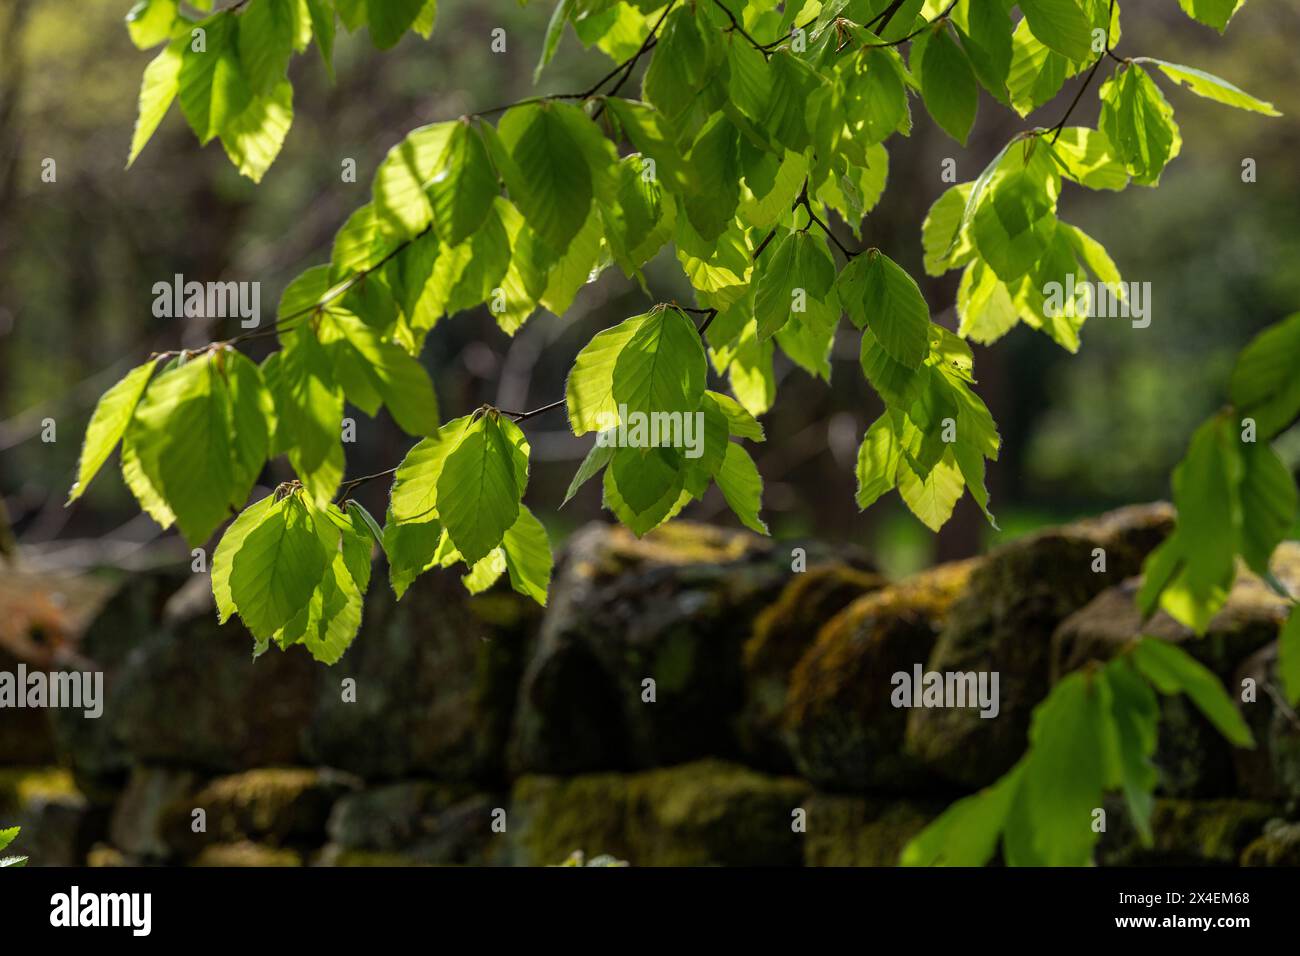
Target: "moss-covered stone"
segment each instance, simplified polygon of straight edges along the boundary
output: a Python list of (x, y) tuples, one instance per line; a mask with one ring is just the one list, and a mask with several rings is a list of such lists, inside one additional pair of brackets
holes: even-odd
[(1277, 804), (1237, 799), (1199, 800), (1160, 798), (1155, 801), (1151, 822), (1153, 837), (1152, 846), (1144, 846), (1132, 826), (1126, 810), (1120, 802), (1107, 802), (1109, 827), (1097, 845), (1097, 861), (1107, 866), (1157, 865), (1168, 866), (1215, 865), (1235, 865), (1246, 847), (1262, 833), (1266, 822), (1279, 814)]
[(794, 768), (790, 744), (781, 727), (792, 670), (815, 639), (824, 624), (855, 599), (884, 587), (889, 582), (880, 575), (837, 561), (816, 565), (792, 577), (776, 601), (761, 611), (754, 623), (753, 633), (742, 649), (745, 678), (745, 708), (741, 718), (742, 745), (748, 758), (759, 765), (785, 772)]
[(1236, 787), (1241, 794), (1262, 799), (1282, 800), (1300, 798), (1300, 719), (1285, 701), (1277, 668), (1278, 644), (1275, 640), (1245, 660), (1235, 675), (1229, 688), (1240, 702), (1239, 706), (1258, 744), (1253, 750), (1233, 749), (1231, 756), (1234, 764)]
[[(1166, 537), (1172, 527), (1172, 509), (1165, 504), (1128, 507), (1093, 519), (1042, 531), (1005, 545), (988, 556), (971, 576), (968, 588), (951, 612), (926, 669), (938, 672), (999, 673), (1000, 709), (997, 720), (982, 719), (975, 708), (917, 708), (908, 713), (907, 749), (936, 774), (969, 790), (992, 783), (1015, 763), (1026, 747), (1030, 713), (1049, 691), (1051, 636), (1060, 622), (1105, 589), (1138, 572), (1146, 555)], [(1098, 548), (1105, 552), (1105, 572), (1093, 571)]]
[(399, 858), (407, 865), (481, 865), (494, 863), (504, 851), (505, 836), (492, 831), (492, 810), (508, 806), (505, 795), (476, 792), (470, 785), (408, 780), (347, 794), (335, 804), (328, 826), (333, 865), (349, 865), (338, 860)]
[(190, 865), (198, 867), (300, 867), (304, 863), (302, 855), (295, 850), (258, 844), (250, 841), (242, 841), (230, 844), (216, 844), (205, 847), (197, 857), (191, 861)]
[(54, 767), (11, 767), (0, 769), (0, 827), (21, 826), (20, 844), (15, 844), (14, 851), (29, 857), (32, 866), (70, 866), (80, 864), (91, 839), (91, 832), (99, 822), (66, 769)]
[(859, 790), (867, 788), (896, 792), (921, 784), (927, 776), (903, 748), (907, 711), (891, 706), (892, 675), (926, 661), (953, 605), (966, 586), (976, 564), (970, 561), (943, 565), (857, 599), (828, 622), (792, 671), (783, 722), (798, 770), (816, 784), (831, 790)]
[(1290, 822), (1279, 819), (1267, 821), (1263, 834), (1250, 843), (1243, 852), (1240, 861), (1242, 866), (1300, 866), (1300, 823)]
[(194, 793), (199, 777), (192, 772), (158, 767), (141, 766), (133, 769), (127, 785), (114, 806), (109, 826), (110, 842), (127, 855), (146, 860), (160, 861), (169, 859), (173, 852), (168, 842), (166, 828), (170, 807)]
[(561, 864), (576, 849), (589, 855), (610, 854), (635, 866), (710, 865), (795, 865), (800, 861), (802, 836), (793, 830), (794, 814), (810, 792), (807, 783), (794, 778), (770, 777), (724, 761), (706, 760), (634, 774), (600, 773), (569, 778), (523, 777), (516, 784), (511, 803), (510, 828), (514, 862), (526, 865)]
[(355, 700), (343, 700), (337, 673), (321, 680), (306, 740), (306, 761), (336, 767), (370, 780), (437, 776), (445, 779), (498, 781), (504, 774), (504, 754), (518, 694), (518, 683), (533, 643), (537, 614), (528, 599), (509, 590), (469, 597), (456, 574), (435, 570), (420, 576), (397, 602), (382, 566), (376, 566), (360, 633), (347, 655), (345, 676), (356, 680)]
[[(639, 540), (622, 528), (596, 524), (578, 531), (570, 540), (555, 581), (536, 653), (525, 671), (511, 751), (515, 772), (566, 773), (674, 764), (706, 755), (736, 756), (740, 750), (736, 724), (745, 696), (740, 651), (760, 610), (770, 604), (792, 575), (788, 553), (777, 553), (772, 543), (756, 535), (673, 521)], [(822, 560), (827, 549), (811, 549), (809, 560)], [(654, 702), (649, 700), (647, 680), (654, 681)]]
[(943, 805), (925, 801), (893, 801), (818, 793), (807, 800), (807, 831), (804, 837), (804, 864), (810, 866), (856, 867), (861, 866), (895, 866), (904, 846), (943, 810)]
[[(324, 841), (327, 819), (336, 800), (359, 783), (335, 772), (293, 767), (287, 768), (263, 768), (214, 779), (164, 807), (161, 827), (169, 850), (184, 856), (196, 856), (207, 847), (249, 841), (275, 846), (294, 845), (318, 845)], [(195, 810), (203, 810), (204, 831), (194, 831)]]
[(364, 867), (397, 868), (427, 867), (435, 864), (420, 860), (399, 852), (385, 852), (351, 849), (328, 843), (317, 855), (311, 865), (337, 867)]

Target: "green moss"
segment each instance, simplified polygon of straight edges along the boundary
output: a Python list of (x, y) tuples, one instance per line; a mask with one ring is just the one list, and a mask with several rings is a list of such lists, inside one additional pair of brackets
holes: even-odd
[(902, 751), (908, 711), (891, 707), (889, 689), (892, 674), (927, 660), (953, 604), (966, 586), (972, 562), (942, 566), (858, 599), (829, 621), (792, 672), (783, 723), (799, 771), (826, 789), (859, 790), (870, 786), (902, 791), (919, 780), (915, 761)]
[(818, 794), (809, 799), (804, 861), (809, 866), (894, 866), (906, 844), (939, 814), (941, 807), (907, 801), (889, 802), (849, 796)]
[(1257, 801), (1233, 799), (1199, 800), (1159, 798), (1154, 803), (1151, 821), (1153, 840), (1151, 847), (1142, 845), (1127, 818), (1127, 814), (1117, 806), (1109, 812), (1113, 825), (1099, 848), (1098, 860), (1105, 865), (1236, 865), (1244, 849), (1262, 833), (1267, 822), (1278, 815), (1280, 809), (1277, 805)]
[(11, 815), (19, 811), (33, 800), (81, 796), (72, 775), (68, 770), (58, 767), (17, 767), (0, 769), (0, 812)]
[(670, 521), (639, 539), (622, 526), (608, 528), (601, 553), (594, 560), (581, 562), (574, 569), (583, 577), (613, 577), (642, 564), (652, 563), (679, 566), (696, 564), (709, 565), (724, 565), (770, 549), (770, 545), (758, 536), (688, 521)]
[(856, 598), (886, 586), (888, 582), (882, 576), (837, 562), (831, 562), (811, 567), (805, 572), (794, 575), (775, 601), (761, 612), (755, 620), (753, 634), (742, 650), (747, 671), (778, 671), (788, 673), (824, 623)]
[(222, 844), (205, 847), (190, 865), (198, 867), (299, 867), (303, 865), (303, 859), (297, 851), (266, 846), (250, 842), (240, 842), (232, 844)]
[(797, 864), (801, 855), (800, 836), (792, 831), (792, 813), (808, 793), (808, 784), (793, 778), (770, 777), (724, 761), (707, 760), (633, 774), (589, 774), (566, 779), (547, 777), (522, 777), (515, 785), (510, 826), (516, 844), (516, 862), (531, 865), (555, 864), (579, 849), (590, 855), (610, 854), (635, 866)]
[(565, 859), (575, 850), (597, 853), (611, 853), (624, 858), (629, 855), (627, 837), (628, 777), (618, 774), (590, 774), (566, 779), (544, 776), (525, 776), (518, 779), (513, 790), (508, 829), (517, 845), (517, 862), (538, 866)]
[(1267, 822), (1263, 834), (1248, 845), (1241, 857), (1241, 865), (1246, 866), (1300, 866), (1300, 823), (1291, 823), (1278, 819)]

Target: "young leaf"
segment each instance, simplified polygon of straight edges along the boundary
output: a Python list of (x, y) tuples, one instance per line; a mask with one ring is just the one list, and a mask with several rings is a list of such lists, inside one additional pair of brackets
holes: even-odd
[(690, 413), (697, 409), (704, 392), (707, 364), (702, 344), (694, 326), (681, 311), (674, 308), (658, 308), (647, 315), (619, 353), (612, 370), (612, 399), (617, 407), (626, 406), (627, 414), (666, 412)]
[(259, 525), (276, 503), (273, 495), (268, 495), (242, 511), (227, 528), (213, 554), (211, 572), (211, 584), (220, 623), (225, 623), (238, 609), (231, 594), (230, 583), (234, 557), (238, 554), (250, 532)]
[(841, 272), (837, 283), (839, 298), (857, 327), (870, 329), (889, 356), (908, 368), (918, 369), (928, 352), (930, 318), (928, 307), (915, 281), (899, 266), (878, 250), (872, 249), (853, 259)]
[(533, 599), (542, 606), (546, 605), (548, 588), (554, 561), (548, 537), (545, 529), (528, 508), (520, 504), (519, 515), (515, 522), (505, 533), (502, 544), (506, 567), (514, 590)]
[(1157, 86), (1140, 66), (1128, 65), (1104, 83), (1100, 91), (1102, 106), (1100, 128), (1107, 136), (1117, 157), (1124, 162), (1139, 185), (1155, 185), (1167, 163), (1177, 156), (1181, 146), (1181, 137), (1173, 117), (1173, 111)]
[(230, 599), (250, 632), (257, 638), (269, 639), (308, 605), (333, 555), (328, 555), (317, 532), (309, 507), (299, 495), (290, 494), (268, 508), (260, 521), (246, 532), (232, 557), (229, 578)]
[(522, 455), (526, 466), (528, 446), (514, 424), (492, 411), (482, 415), (465, 429), (456, 446), (448, 455), (436, 484), (439, 517), (457, 550), (471, 567), (500, 544), (506, 531), (517, 519), (526, 479), (520, 480), (516, 457)]
[(1271, 116), (1282, 116), (1271, 104), (1250, 95), (1225, 80), (1201, 70), (1156, 59), (1148, 59), (1143, 62), (1153, 62), (1169, 78), (1185, 86), (1195, 94), (1226, 105)]
[(967, 55), (952, 37), (945, 25), (922, 33), (913, 49), (913, 73), (920, 66), (919, 78), (923, 97), (927, 109), (938, 124), (953, 138), (965, 145), (976, 115), (978, 100), (978, 90), (975, 74)]
[(502, 171), (512, 200), (523, 214), (530, 227), (557, 254), (564, 251), (586, 221), (593, 197), (592, 177), (583, 153), (560, 115), (560, 111), (577, 109), (566, 104), (546, 103), (514, 107), (503, 116), (498, 126), (499, 136), (514, 162), (510, 169)]
[(151, 360), (136, 367), (102, 396), (96, 406), (86, 431), (78, 467), (78, 476), (69, 493), (68, 504), (80, 497), (123, 435), (154, 371), (157, 361)]
[(1253, 736), (1237, 708), (1214, 674), (1174, 644), (1151, 637), (1143, 637), (1132, 650), (1133, 662), (1159, 691), (1164, 694), (1185, 693), (1206, 717), (1234, 746), (1252, 749), (1255, 745)]
[(140, 90), (138, 114), (127, 164), (128, 168), (132, 165), (159, 126), (177, 95), (180, 84), (180, 77), (186, 40), (182, 38), (168, 44), (145, 69)]
[(769, 533), (766, 525), (759, 516), (761, 505), (762, 481), (755, 464), (747, 452), (738, 443), (728, 442), (722, 466), (716, 477), (717, 483), (731, 509), (745, 526), (758, 533), (765, 535)]

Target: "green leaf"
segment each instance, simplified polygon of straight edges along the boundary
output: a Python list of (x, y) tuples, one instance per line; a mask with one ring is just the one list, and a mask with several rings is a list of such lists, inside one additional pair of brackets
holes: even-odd
[(546, 606), (548, 589), (554, 562), (546, 530), (527, 507), (520, 505), (518, 519), (505, 533), (502, 544), (504, 550), (505, 564), (514, 590), (533, 599), (542, 606)]
[(241, 20), (238, 36), (238, 49), (239, 61), (252, 93), (256, 95), (269, 92), (284, 78), (293, 50), (298, 28), (297, 20), (299, 9), (297, 0), (257, 0), (246, 6), (239, 15)]
[[(526, 480), (527, 444), (517, 426), (493, 412), (487, 412), (471, 423), (462, 434), (456, 446), (447, 456), (437, 483), (438, 514), (455, 547), (471, 567), (501, 544), (504, 535), (517, 519)], [(516, 459), (523, 457), (524, 476), (520, 478)]]
[(434, 217), (429, 185), (436, 176), (447, 172), (448, 146), (457, 130), (464, 130), (464, 124), (456, 120), (424, 126), (413, 130), (399, 143), (390, 150), (376, 171), (373, 183), (374, 215), (386, 233), (394, 239), (403, 239), (417, 235), (433, 222)]
[(211, 584), (220, 623), (224, 624), (238, 609), (231, 593), (230, 583), (234, 557), (238, 554), (250, 532), (258, 526), (276, 504), (274, 495), (267, 495), (241, 512), (227, 528), (213, 554), (211, 572)]
[(168, 39), (178, 18), (178, 0), (138, 0), (124, 18), (132, 41), (138, 49), (148, 49)]
[(279, 430), (279, 437), (288, 453), (291, 465), (317, 501), (322, 504), (332, 498), (342, 477), (343, 454), (341, 436), (343, 409), (343, 393), (335, 382), (332, 364), (309, 322), (301, 322), (292, 331), (280, 333), (284, 342), (274, 394)]
[(232, 558), (229, 579), (230, 597), (241, 618), (252, 634), (259, 639), (270, 639), (310, 602), (320, 580), (326, 571), (330, 557), (323, 546), (307, 503), (298, 495), (290, 494), (267, 509), (260, 522), (247, 532)]
[(703, 240), (712, 242), (724, 233), (734, 218), (740, 198), (740, 174), (737, 130), (723, 113), (716, 113), (700, 133), (687, 156), (688, 186), (681, 199), (688, 219)]
[(1174, 502), (1180, 517), (1174, 535), (1149, 556), (1144, 567), (1145, 579), (1137, 600), (1145, 615), (1150, 612), (1158, 598), (1161, 606), (1174, 618), (1199, 633), (1204, 632), (1214, 614), (1224, 605), (1236, 573), (1235, 558), (1242, 522), (1240, 486), (1244, 469), (1241, 461), (1240, 444), (1229, 422), (1220, 416), (1202, 425), (1194, 435), (1186, 456), (1173, 471)]
[(225, 14), (218, 14), (203, 21), (194, 28), (202, 38), (202, 50), (196, 50), (197, 39), (181, 38), (183, 57), (179, 75), (179, 95), (182, 111), (201, 144), (205, 145), (220, 134), (229, 122), (243, 112), (250, 102), (251, 92), (239, 64), (237, 48), (238, 19)]
[(908, 368), (918, 368), (928, 353), (930, 320), (928, 307), (916, 283), (907, 272), (878, 250), (872, 249), (853, 259), (841, 272), (837, 283), (839, 297), (856, 326), (869, 328), (889, 356)]
[(957, 310), (959, 318), (959, 335), (983, 345), (989, 345), (1000, 338), (1021, 320), (1018, 308), (1006, 286), (983, 260), (977, 259), (968, 265), (963, 273), (957, 296)]
[(414, 579), (437, 564), (437, 550), (445, 532), (437, 519), (415, 522), (397, 523), (389, 512), (384, 530), (384, 550), (388, 558), (390, 583), (399, 601)]
[(167, 45), (146, 68), (143, 75), (139, 99), (139, 107), (127, 167), (131, 166), (155, 132), (178, 94), (186, 40), (182, 38)]
[(332, 0), (306, 0), (312, 31), (329, 75), (332, 80), (334, 75), (333, 60), (333, 52), (336, 30), (336, 13)]
[(1144, 58), (1144, 62), (1153, 62), (1169, 78), (1183, 85), (1199, 96), (1230, 106), (1271, 116), (1282, 116), (1271, 104), (1250, 95), (1225, 80), (1201, 70), (1156, 59)]
[[(615, 469), (612, 465), (605, 470), (603, 478), (603, 501), (605, 506), (639, 538), (678, 513), (692, 499), (690, 493), (684, 489), (685, 469), (669, 469), (672, 479), (671, 483), (660, 499), (644, 511), (637, 512), (624, 500), (618, 481)], [(620, 448), (615, 450), (615, 457), (640, 456), (640, 449)], [(670, 454), (673, 449), (652, 449), (647, 455), (661, 456)], [(639, 472), (631, 471), (641, 482), (656, 472)], [(619, 469), (627, 474), (627, 470)]]
[(1300, 705), (1300, 613), (1294, 605), (1279, 636), (1278, 651), (1278, 670), (1284, 693), (1288, 703), (1293, 707)]
[(376, 332), (362, 321), (340, 313), (331, 313), (331, 319), (359, 358), (369, 383), (380, 396), (399, 426), (410, 435), (429, 435), (438, 428), (438, 405), (428, 374), (419, 362), (399, 346), (383, 340)]
[(1222, 33), (1233, 15), (1245, 0), (1179, 0), (1183, 10), (1191, 17), (1198, 21), (1215, 29)]
[(860, 510), (864, 510), (884, 494), (896, 487), (896, 478), (903, 451), (895, 435), (889, 414), (879, 417), (866, 432), (859, 449), (856, 467), (857, 486), (856, 501)]
[(793, 322), (804, 320), (817, 321), (816, 316), (829, 312), (827, 324), (833, 330), (840, 310), (831, 295), (836, 276), (835, 265), (823, 238), (796, 230), (785, 236), (768, 257), (763, 258), (762, 273), (758, 277), (755, 291), (754, 310), (760, 338), (767, 338)]
[(390, 526), (394, 521), (402, 523), (427, 521), (437, 517), (438, 501), (437, 486), (447, 459), (471, 424), (472, 416), (463, 416), (447, 423), (411, 448), (396, 470), (390, 503)]
[(458, 244), (482, 226), (500, 189), (482, 139), (467, 122), (455, 122), (439, 162), (434, 167), (427, 182), (433, 211), (433, 218), (439, 237), (449, 246)]
[(1094, 189), (1122, 190), (1128, 185), (1130, 177), (1124, 163), (1117, 158), (1106, 135), (1100, 131), (1082, 127), (1068, 127), (1063, 129), (1052, 147), (1052, 151), (1062, 170), (1063, 174), (1081, 185)]
[(946, 451), (944, 457), (931, 468), (927, 474), (921, 474), (905, 456), (901, 459), (897, 477), (899, 494), (914, 515), (933, 531), (938, 532), (951, 516), (964, 488), (964, 478), (950, 451)]
[[(690, 413), (697, 409), (703, 396), (707, 372), (707, 363), (702, 344), (693, 324), (682, 312), (673, 307), (656, 308), (645, 316), (619, 353), (612, 370), (612, 400), (619, 415), (624, 405), (628, 414), (666, 412)], [(614, 423), (606, 421), (603, 428)]]
[(1159, 713), (1158, 702), (1149, 684), (1139, 676), (1126, 656), (1110, 661), (1103, 672), (1110, 701), (1110, 721), (1113, 731), (1111, 775), (1107, 786), (1118, 786), (1124, 794), (1136, 829), (1148, 844), (1152, 838), (1150, 819), (1154, 804), (1153, 794), (1157, 783), (1157, 771), (1151, 760), (1156, 748)]
[[(210, 353), (162, 373), (144, 393), (127, 431), (148, 484), (173, 512), (184, 536), (194, 545), (204, 541), (225, 517), (235, 495), (235, 466), (231, 445), (231, 408), (223, 380)], [(124, 454), (124, 471), (128, 467)]]
[(1180, 648), (1168, 642), (1144, 636), (1132, 650), (1134, 664), (1162, 694), (1185, 693), (1210, 722), (1236, 747), (1253, 748), (1255, 744), (1253, 735), (1232, 700), (1214, 675)]
[(924, 101), (927, 109), (938, 124), (953, 138), (965, 145), (975, 119), (978, 101), (978, 88), (974, 70), (966, 54), (953, 38), (944, 24), (940, 24), (937, 29), (928, 30), (920, 36), (913, 48), (913, 73), (920, 66), (919, 78)]
[(567, 504), (584, 484), (609, 464), (613, 457), (616, 445), (611, 441), (607, 440), (602, 441), (598, 435), (597, 441), (588, 452), (569, 485), (560, 507)]
[(68, 504), (80, 497), (109, 456), (123, 435), (154, 371), (157, 361), (151, 360), (136, 367), (101, 397), (93, 413), (84, 438), (78, 469), (78, 476), (69, 493)]
[(293, 87), (287, 80), (282, 80), (271, 93), (254, 98), (243, 111), (228, 122), (221, 131), (221, 143), (228, 157), (240, 173), (256, 183), (260, 181), (280, 152), (292, 124), (293, 112), (292, 99)]
[(1129, 64), (1105, 82), (1099, 92), (1103, 103), (1099, 126), (1109, 140), (1117, 157), (1124, 162), (1139, 185), (1155, 185), (1167, 163), (1177, 156), (1181, 148), (1181, 137), (1173, 117), (1173, 111), (1156, 85), (1140, 66)]
[(573, 0), (560, 0), (553, 11), (544, 36), (542, 52), (533, 74), (534, 85), (538, 82), (543, 70), (553, 57), (563, 36), (564, 27), (573, 9)]
[(1003, 104), (1008, 102), (1007, 83), (1012, 57), (1012, 33), (1010, 16), (1002, 3), (990, 3), (979, 0), (959, 0), (951, 15), (963, 47), (970, 59), (980, 83)]
[(630, 318), (597, 334), (578, 354), (566, 382), (566, 406), (570, 424), (575, 435), (581, 435), (591, 431), (602, 431), (618, 422), (618, 403), (613, 394), (614, 370), (623, 350), (650, 316), (647, 314)]
[(21, 828), (16, 826), (14, 827), (0, 829), (0, 851), (6, 849), (18, 836)]
[(384, 50), (392, 47), (399, 41), (407, 30), (414, 27), (425, 6), (425, 0), (366, 0), (367, 19), (372, 43), (379, 49)]
[(593, 197), (592, 176), (583, 153), (559, 111), (577, 109), (566, 104), (546, 103), (514, 107), (503, 116), (498, 126), (498, 132), (513, 161), (512, 168), (502, 171), (512, 199), (534, 232), (557, 253), (564, 251), (586, 221)]
[(1079, 0), (1020, 0), (1019, 5), (1034, 36), (1047, 46), (1069, 59), (1075, 61), (1088, 59), (1091, 53), (1091, 23)]
[[(1026, 834), (1022, 840), (1008, 839), (1008, 864), (1024, 864), (1081, 866), (1090, 863), (1092, 848), (1099, 836), (1091, 825), (1093, 810), (1100, 805), (1106, 778), (1101, 738), (1104, 714), (1100, 682), (1078, 671), (1063, 678), (1034, 710), (1029, 734), (1030, 748), (1024, 761), (1022, 802), (1016, 808), (1025, 810), (1025, 817), (1013, 814), (1009, 829)], [(1031, 848), (1026, 860), (1017, 847)]]
[(927, 275), (938, 276), (964, 264), (974, 257), (975, 250), (967, 230), (963, 230), (964, 212), (972, 190), (972, 183), (964, 183), (950, 187), (931, 207), (922, 225), (922, 242), (924, 250), (924, 264)]
[(904, 847), (900, 860), (902, 866), (982, 866), (992, 858), (1021, 783), (1023, 760), (993, 785), (955, 802)]
[(706, 396), (712, 399), (727, 419), (729, 433), (733, 436), (760, 442), (766, 441), (763, 427), (753, 415), (734, 399), (727, 395), (712, 391), (706, 391)]
[(1300, 377), (1295, 374), (1296, 359), (1300, 354), (1300, 313), (1296, 313), (1258, 334), (1240, 353), (1231, 377), (1230, 394), (1243, 416), (1255, 419), (1259, 440), (1268, 440), (1283, 431), (1300, 415)]
[(1242, 443), (1240, 451), (1243, 468), (1240, 487), (1242, 519), (1240, 552), (1250, 569), (1262, 577), (1269, 576), (1269, 560), (1275, 549), (1289, 534), (1296, 521), (1297, 513), (1297, 489), (1291, 471), (1268, 445), (1256, 442)]
[(769, 533), (766, 525), (759, 516), (761, 505), (762, 480), (752, 459), (738, 443), (728, 442), (722, 466), (715, 477), (728, 505), (745, 526), (758, 533), (765, 535)]

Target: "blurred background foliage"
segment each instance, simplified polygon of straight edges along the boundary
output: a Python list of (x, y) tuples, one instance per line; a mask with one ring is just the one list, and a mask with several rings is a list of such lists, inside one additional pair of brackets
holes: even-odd
[[(332, 234), (368, 196), (370, 177), (387, 150), (413, 127), (528, 96), (552, 3), (444, 1), (431, 42), (408, 36), (390, 53), (377, 53), (365, 38), (340, 35), (333, 85), (315, 52), (293, 59), (296, 119), (283, 152), (259, 187), (239, 177), (215, 144), (200, 150), (175, 109), (131, 171), (124, 171), (141, 72), (152, 54), (135, 50), (122, 24), (128, 1), (4, 0), (0, 5), (0, 492), (29, 560), (54, 564), (139, 563), (182, 550), (139, 512), (116, 474), (102, 476), (75, 508), (63, 508), (85, 425), (98, 394), (153, 350), (197, 345), (238, 331), (205, 321), (154, 318), (152, 286), (181, 272), (188, 280), (259, 281), (267, 322), (282, 288), (304, 268), (327, 259)], [(1233, 355), (1257, 330), (1300, 307), (1300, 90), (1296, 78), (1300, 0), (1253, 1), (1234, 18), (1225, 38), (1187, 19), (1175, 0), (1125, 1), (1120, 54), (1154, 56), (1207, 69), (1276, 104), (1280, 120), (1227, 109), (1163, 84), (1184, 136), (1184, 149), (1155, 190), (1132, 187), (1117, 195), (1066, 188), (1061, 215), (1105, 243), (1127, 280), (1152, 283), (1152, 323), (1140, 330), (1119, 319), (1089, 321), (1076, 356), (1022, 325), (991, 348), (976, 348), (976, 375), (1006, 444), (988, 479), (1002, 531), (989, 529), (968, 497), (940, 536), (932, 535), (891, 498), (858, 515), (853, 503), (853, 461), (860, 435), (881, 408), (859, 371), (857, 333), (847, 328), (837, 345), (830, 389), (782, 361), (776, 406), (765, 419), (770, 441), (754, 450), (765, 481), (765, 514), (776, 536), (808, 534), (867, 546), (886, 569), (898, 573), (979, 550), (996, 540), (1113, 505), (1168, 496), (1168, 477), (1195, 425), (1222, 402)], [(447, 418), (488, 402), (512, 409), (536, 407), (560, 397), (571, 359), (595, 332), (645, 308), (651, 301), (613, 269), (583, 290), (567, 316), (539, 313), (511, 340), (482, 308), (441, 321), (424, 352)], [(942, 161), (956, 159), (958, 181), (972, 179), (1016, 130), (1056, 122), (1081, 80), (1024, 121), (984, 96), (969, 147), (963, 149), (939, 131), (916, 102), (912, 138), (893, 138), (888, 189), (862, 235), (922, 279), (920, 229), (925, 212), (944, 189)], [(601, 513), (596, 482), (561, 511), (555, 509), (586, 448), (554, 413), (529, 424), (534, 460), (529, 500), (556, 537)], [(382, 413), (375, 421), (354, 410), (359, 438), (348, 448), (350, 476), (395, 465), (410, 442)], [(583, 51), (570, 31), (541, 81), (539, 92), (579, 90), (609, 69), (602, 53)], [(647, 272), (656, 299), (690, 299), (672, 255), (661, 255)], [(958, 272), (922, 283), (937, 318), (951, 327)], [(692, 506), (687, 517), (730, 521), (720, 497)], [(1072, 121), (1093, 126), (1099, 107), (1090, 89)], [(1282, 439), (1292, 466), (1300, 462), (1300, 435)], [(386, 489), (370, 486), (362, 496), (380, 514)], [(507, 52), (491, 52), (491, 30), (506, 29)], [(291, 476), (280, 461), (263, 477), (268, 484)], [(57, 162), (57, 182), (42, 182), (42, 162)], [(1257, 182), (1242, 182), (1242, 163), (1255, 160)], [(40, 439), (44, 420), (54, 419), (57, 441)], [(357, 182), (341, 181), (348, 158), (356, 160)]]

